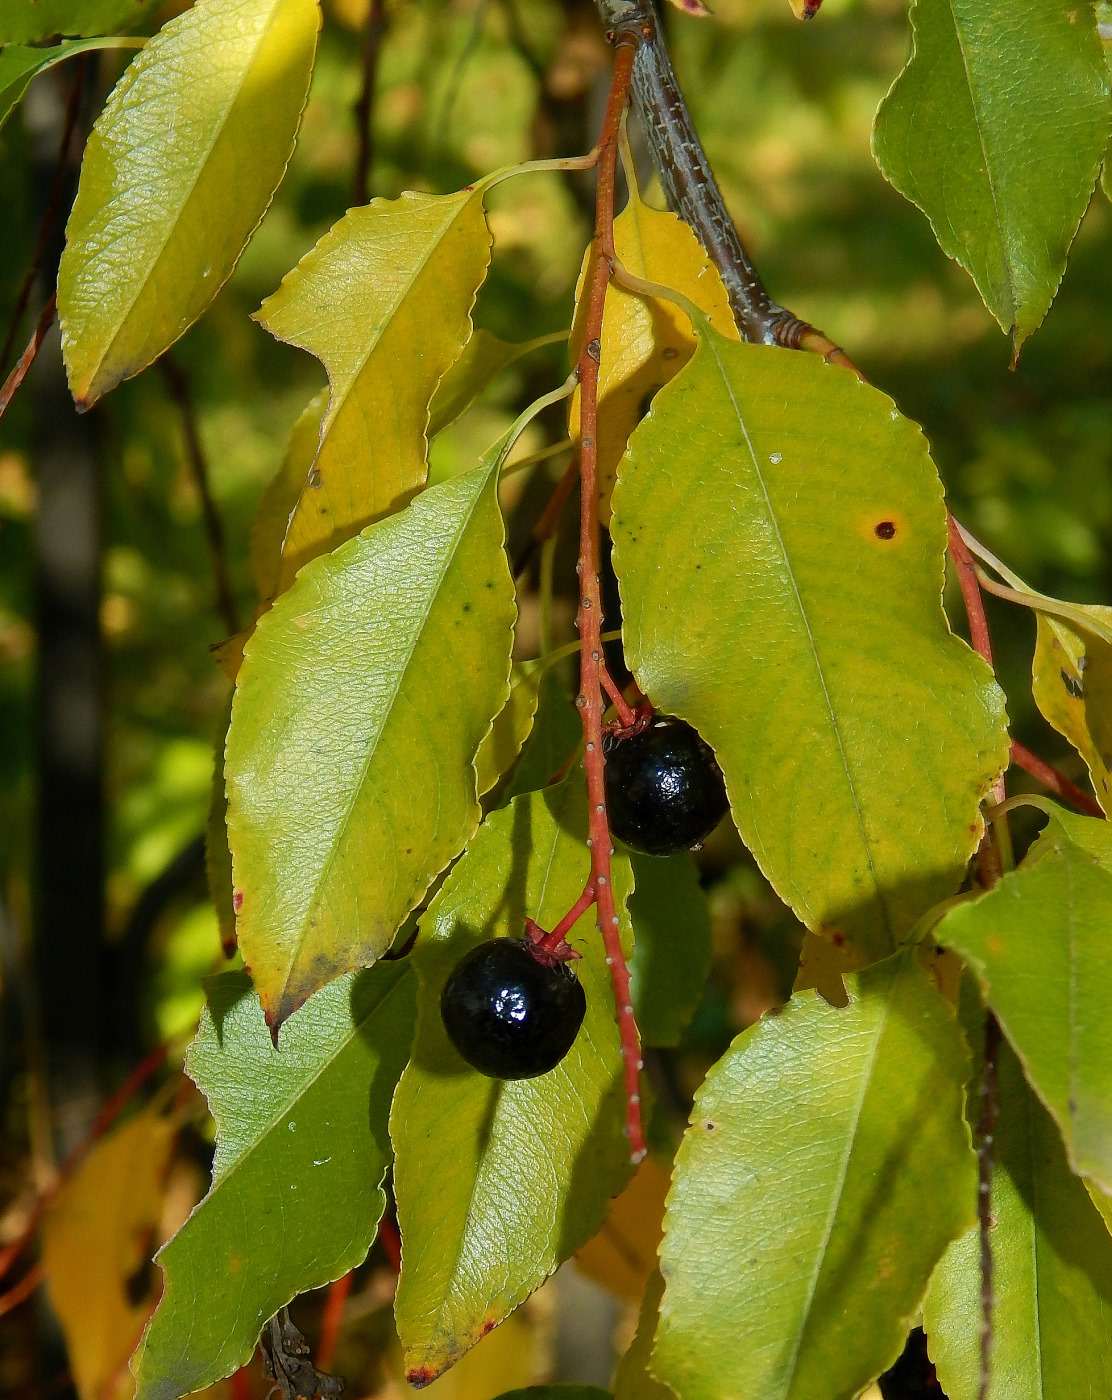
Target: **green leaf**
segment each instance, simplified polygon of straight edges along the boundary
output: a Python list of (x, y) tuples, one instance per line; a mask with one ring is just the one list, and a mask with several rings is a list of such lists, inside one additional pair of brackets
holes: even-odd
[(557, 672), (548, 669), (541, 679), (537, 710), (532, 730), (502, 795), (503, 803), (522, 793), (534, 791), (546, 786), (576, 750), (583, 737), (581, 719), (563, 680)]
[[(86, 40), (76, 40), (48, 48), (8, 45), (0, 49), (0, 128), (5, 123), (11, 112), (21, 99), (33, 78), (50, 67), (76, 54), (102, 48), (121, 47), (120, 43), (112, 39), (97, 38)], [(136, 47), (131, 41), (126, 41), (125, 47)]]
[(881, 393), (809, 354), (735, 343), (707, 329), (691, 362), (659, 394), (632, 439), (614, 492), (614, 564), (622, 594), (626, 654), (641, 686), (659, 709), (689, 720), (717, 751), (740, 833), (779, 895), (813, 931), (843, 932), (874, 958), (884, 956), (926, 909), (955, 890), (984, 829), (978, 803), (1009, 759), (1002, 695), (985, 663), (950, 633), (941, 604), (946, 526), (941, 486), (921, 434)]
[(228, 695), (214, 748), (214, 764), (205, 831), (205, 861), (208, 890), (217, 917), (222, 946), (226, 956), (231, 956), (236, 947), (235, 913), (233, 899), (232, 865), (227, 832), (227, 803), (224, 775), (224, 752), (230, 718), (232, 695)]
[[(1112, 644), (1096, 631), (1090, 631), (1058, 617), (1039, 612), (1037, 616), (1037, 638), (1032, 665), (1032, 693), (1044, 718), (1078, 750), (1087, 765), (1098, 801), (1107, 813), (1112, 805)], [(1104, 632), (1112, 631), (1112, 608), (1092, 604), (1083, 609)]]
[(631, 854), (636, 889), (628, 904), (636, 941), (631, 967), (632, 999), (643, 1043), (650, 1046), (676, 1046), (702, 997), (711, 962), (711, 927), (709, 910), (692, 856), (686, 851), (664, 859)]
[(702, 1085), (676, 1161), (660, 1262), (666, 1285), (652, 1363), (653, 1373), (686, 1400), (758, 1395), (765, 1400), (849, 1400), (895, 1360), (918, 1310), (931, 1271), (944, 1250), (974, 1219), (976, 1167), (961, 1109), (969, 1062), (955, 1018), (909, 950), (847, 979), (848, 1007), (833, 1009), (812, 991), (795, 996), (780, 1015), (768, 1016), (739, 1036)]
[(393, 963), (335, 981), (289, 1021), (275, 1050), (246, 975), (229, 973), (209, 983), (209, 1006), (187, 1060), (187, 1069), (207, 1097), (217, 1125), (217, 1148), (211, 1190), (158, 1257), (165, 1273), (165, 1290), (136, 1358), (137, 1400), (170, 1400), (227, 1376), (250, 1359), (263, 1323), (295, 1295), (342, 1276), (365, 1258), (386, 1204), (382, 1184), (389, 1158), (387, 1120), (391, 1097), (408, 1052), (414, 1017), (414, 982), (405, 964)]
[(473, 758), (506, 696), (515, 609), (497, 495), (498, 472), (508, 437), (474, 470), (424, 492), (405, 510), (369, 528), (334, 552), (311, 561), (263, 617), (245, 648), (226, 749), (229, 839), (232, 852), (239, 945), (273, 1028), (313, 992), (338, 973), (375, 962), (436, 875), (459, 853), (480, 822)]
[(614, 1378), (614, 1400), (675, 1400), (673, 1391), (654, 1378), (649, 1369), (664, 1287), (663, 1279), (658, 1269), (653, 1271), (642, 1299), (635, 1336), (619, 1363)]
[(260, 600), (265, 602), (273, 599), (280, 590), (282, 569), (282, 546), (292, 513), (305, 486), (318, 448), (320, 426), (328, 399), (327, 390), (321, 390), (313, 398), (299, 416), (291, 430), (283, 458), (277, 472), (263, 493), (253, 525), (250, 540), (250, 563)]
[[(1083, 1184), (1069, 1169), (1056, 1126), (1026, 1084), (1014, 1054), (1005, 1042), (1000, 1046), (997, 1064), (999, 1110), (994, 1134), (991, 1197), (994, 1302), (989, 1400), (1026, 1396), (1047, 1400), (1073, 1400), (1080, 1395), (1112, 1395), (1112, 1341), (1106, 1321), (1112, 1309), (1112, 1243)], [(978, 1400), (981, 1339), (981, 1282), (979, 1230), (974, 1227), (951, 1245), (935, 1270), (924, 1306), (924, 1325), (929, 1337), (929, 1352), (948, 1400)], [(967, 1108), (977, 1112), (979, 1072), (971, 1085)], [(976, 1031), (970, 1028), (971, 1043), (983, 1043), (983, 1016), (978, 1014)]]
[(1063, 274), (1070, 244), (1089, 201), (1109, 137), (1109, 81), (1090, 6), (1072, 9), (1054, 0), (1019, 0), (1005, 11), (968, 0), (915, 0), (911, 13), (914, 37), (911, 57), (878, 111), (872, 149), (885, 178), (927, 215), (942, 250), (969, 270), (987, 307), (1013, 339), (1015, 353), (1042, 321)]
[(556, 1383), (547, 1385), (536, 1385), (504, 1392), (496, 1400), (610, 1400), (611, 1392), (602, 1387), (569, 1383)]
[(256, 317), (276, 337), (313, 353), (323, 362), (330, 379), (330, 403), (322, 421), (320, 446), (309, 480), (286, 531), (279, 588), (284, 590), (305, 561), (334, 548), (369, 523), (399, 508), (426, 481), (429, 404), (443, 375), (457, 358), (471, 333), (470, 311), (489, 264), (491, 239), (483, 208), (483, 184), (450, 196), (407, 193), (397, 200), (374, 199), (366, 206), (350, 210), (315, 246), (264, 303)]
[(89, 136), (59, 272), (58, 305), (69, 386), (80, 408), (88, 408), (120, 381), (140, 372), (178, 339), (208, 306), (233, 269), (282, 178), (293, 147), (312, 72), (320, 15), (316, 0), (200, 0), (156, 34), (116, 85)]
[(428, 435), (430, 439), (462, 415), (480, 394), (499, 374), (536, 349), (565, 341), (568, 334), (561, 332), (518, 343), (506, 342), (481, 328), (476, 328), (458, 358), (447, 371), (436, 390), (431, 405)]
[(106, 35), (131, 28), (142, 20), (155, 8), (159, 0), (0, 0), (0, 45), (34, 43), (57, 35), (78, 36)]
[(983, 896), (952, 909), (933, 931), (938, 943), (956, 949), (978, 977), (984, 995), (1022, 1063), (1028, 1081), (1059, 1125), (1073, 1170), (1092, 1179), (1101, 1190), (1112, 1191), (1112, 984), (1109, 979), (1109, 948), (1112, 944), (1112, 834), (1106, 821), (1070, 814), (1045, 801), (1036, 804), (1050, 814), (1050, 821), (1022, 865)]
[[(609, 1198), (620, 1190), (631, 1173), (624, 1123), (622, 1068), (611, 981), (593, 909), (578, 921), (568, 939), (584, 956), (574, 964), (586, 992), (587, 1015), (573, 1048), (555, 1069), (536, 1079), (503, 1082), (490, 1079), (467, 1067), (446, 1037), (439, 1011), (440, 989), (466, 951), (491, 937), (522, 935), (526, 914), (551, 929), (580, 895), (590, 870), (584, 784), (579, 776), (557, 787), (521, 797), (489, 816), (422, 919), (412, 959), (420, 979), (418, 1025), (412, 1058), (398, 1088), (390, 1120), (403, 1261), (394, 1310), (410, 1383), (425, 1384), (443, 1371), (526, 1298), (558, 1265), (600, 1228)], [(628, 859), (617, 854), (612, 870), (618, 911), (624, 911), (632, 880)]]

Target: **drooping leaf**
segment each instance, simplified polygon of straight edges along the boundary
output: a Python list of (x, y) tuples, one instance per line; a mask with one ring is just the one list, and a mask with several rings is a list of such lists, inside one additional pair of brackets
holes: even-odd
[(1072, 10), (1054, 0), (1021, 0), (1004, 11), (965, 0), (916, 0), (911, 12), (914, 39), (911, 57), (878, 112), (873, 147), (884, 177), (927, 215), (942, 250), (970, 271), (984, 302), (1018, 349), (1044, 318), (1064, 271), (1068, 250), (1090, 197), (1109, 138), (1109, 80), (1090, 8)]
[(773, 886), (811, 930), (848, 936), (873, 958), (883, 956), (924, 911), (956, 888), (984, 828), (978, 804), (1008, 759), (1003, 698), (984, 662), (950, 632), (941, 605), (946, 522), (941, 487), (920, 432), (882, 394), (809, 354), (734, 343), (707, 329), (689, 366), (657, 395), (649, 416), (635, 432), (614, 493), (614, 564), (622, 593), (626, 657), (656, 707), (690, 721), (717, 751), (739, 831)]
[(457, 359), (447, 371), (436, 390), (432, 401), (428, 434), (430, 439), (461, 416), (487, 386), (502, 372), (535, 350), (547, 345), (559, 343), (567, 338), (565, 333), (544, 336), (520, 343), (506, 342), (482, 328), (476, 328)]
[[(1069, 1170), (1058, 1129), (1025, 1082), (1017, 1060), (1006, 1042), (1000, 1046), (997, 1064), (998, 1112), (992, 1148), (991, 1206), (994, 1303), (988, 1400), (1030, 1396), (1045, 1400), (1074, 1400), (1075, 1396), (1112, 1393), (1112, 1339), (1106, 1322), (1112, 1307), (1112, 1242), (1082, 1182)], [(980, 1377), (981, 1327), (980, 1231), (974, 1227), (949, 1247), (936, 1269), (924, 1304), (924, 1325), (942, 1389), (950, 1400), (977, 1400)], [(978, 1008), (968, 1032), (970, 1044), (984, 1044)], [(971, 1084), (966, 1111), (978, 1112), (979, 1071)]]
[[(403, 1259), (395, 1310), (408, 1379), (421, 1385), (431, 1381), (527, 1297), (557, 1266), (600, 1227), (608, 1202), (630, 1175), (619, 1046), (611, 982), (593, 910), (582, 917), (567, 938), (583, 957), (574, 966), (586, 992), (587, 1015), (572, 1049), (556, 1068), (539, 1078), (504, 1082), (487, 1078), (466, 1066), (448, 1039), (438, 1010), (441, 990), (451, 970), (470, 948), (494, 936), (521, 936), (527, 914), (550, 929), (580, 895), (590, 870), (584, 785), (578, 777), (557, 787), (521, 797), (489, 816), (425, 914), (412, 958), (420, 980), (418, 1028), (412, 1058), (398, 1088), (390, 1120)], [(620, 854), (613, 863), (614, 893), (622, 912), (631, 887), (630, 866)]]
[(382, 1184), (389, 1159), (387, 1120), (391, 1097), (408, 1053), (415, 1011), (412, 975), (404, 963), (390, 963), (337, 980), (314, 997), (283, 1028), (279, 1050), (273, 1047), (259, 1004), (244, 973), (227, 973), (209, 983), (209, 1003), (187, 1061), (187, 1069), (207, 1097), (217, 1125), (217, 1149), (210, 1192), (158, 1257), (166, 1276), (163, 1296), (136, 1358), (137, 1400), (172, 1400), (230, 1374), (250, 1359), (263, 1323), (295, 1295), (342, 1276), (365, 1258), (386, 1204)]
[[(1040, 612), (1037, 616), (1037, 638), (1032, 667), (1032, 692), (1043, 717), (1076, 748), (1086, 762), (1098, 801), (1106, 812), (1112, 809), (1112, 644), (1097, 632), (1084, 630), (1067, 620)], [(1084, 611), (1112, 632), (1112, 608), (1089, 604)]]
[(676, 1046), (700, 1001), (710, 968), (711, 956), (711, 927), (709, 910), (692, 856), (687, 851), (665, 858), (632, 854), (635, 888), (629, 907), (636, 939), (631, 965), (632, 998), (643, 1043), (650, 1046)]
[(896, 1359), (923, 1297), (931, 1271), (947, 1245), (973, 1223), (977, 1171), (961, 1109), (969, 1062), (956, 1020), (909, 949), (879, 965), (846, 977), (849, 1005), (835, 1010), (812, 992), (796, 995), (780, 1015), (767, 1017), (738, 1037), (702, 1085), (676, 1163), (660, 1262), (666, 1285), (652, 1362), (653, 1373), (687, 1400), (759, 1395), (765, 1400), (849, 1400)]
[(952, 909), (934, 930), (938, 943), (955, 948), (977, 975), (984, 995), (1018, 1056), (1028, 1081), (1059, 1125), (1073, 1169), (1091, 1179), (1104, 1191), (1112, 1191), (1112, 930), (1112, 832), (1106, 822), (1065, 812), (1048, 801), (1039, 802), (1051, 819), (1022, 865), (981, 897)]
[(147, 1109), (96, 1144), (74, 1177), (62, 1187), (47, 1213), (42, 1230), (42, 1261), (51, 1304), (65, 1335), (69, 1361), (80, 1400), (112, 1400), (131, 1389), (125, 1363), (136, 1345), (152, 1304), (151, 1286), (144, 1287), (144, 1265), (149, 1264), (151, 1239), (161, 1217), (166, 1173), (177, 1128), (167, 1119)]
[(489, 263), (491, 239), (483, 208), (483, 185), (448, 196), (408, 193), (396, 200), (376, 199), (347, 213), (288, 274), (277, 291), (265, 301), (256, 318), (275, 336), (318, 356), (331, 380), (329, 403), (321, 423), (319, 448), (306, 486), (290, 518), (284, 542), (278, 589), (284, 590), (305, 561), (334, 548), (368, 524), (399, 508), (426, 481), (429, 404), (443, 375), (459, 355), (471, 332), (470, 312)]
[(579, 714), (564, 682), (555, 670), (547, 670), (540, 681), (537, 711), (531, 732), (523, 747), (520, 757), (502, 794), (503, 803), (522, 793), (539, 790), (548, 784), (571, 757), (582, 740), (582, 725)]
[(674, 1392), (655, 1378), (649, 1369), (664, 1288), (664, 1281), (658, 1269), (654, 1269), (645, 1290), (641, 1305), (634, 1339), (620, 1361), (614, 1376), (614, 1400), (675, 1400)]
[(509, 699), (494, 720), (490, 731), (482, 741), (476, 759), (479, 796), (483, 795), (492, 789), (518, 756), (532, 729), (539, 699), (539, 690), (546, 668), (538, 661), (513, 664), (511, 671)]
[(0, 45), (36, 43), (56, 36), (93, 36), (113, 34), (132, 27), (141, 22), (155, 7), (159, 0), (0, 0)]
[[(598, 396), (598, 486), (601, 523), (609, 524), (615, 474), (633, 429), (643, 417), (654, 394), (677, 374), (694, 354), (696, 341), (687, 317), (673, 303), (637, 296), (611, 282), (606, 291), (600, 349)], [(646, 206), (632, 181), (629, 202), (614, 222), (615, 250), (624, 267), (638, 277), (679, 290), (709, 317), (711, 324), (724, 335), (737, 341), (738, 334), (720, 275), (690, 227), (675, 214)], [(581, 351), (585, 305), (582, 296), (589, 254), (587, 250), (577, 289), (577, 312), (571, 347), (573, 362)], [(568, 411), (571, 436), (579, 438), (579, 393), (576, 389)]]
[(650, 1154), (641, 1163), (629, 1184), (611, 1203), (604, 1222), (597, 1234), (575, 1253), (577, 1271), (602, 1284), (618, 1297), (630, 1302), (639, 1301), (657, 1270), (657, 1251), (662, 1238), (665, 1203), (671, 1180), (670, 1170)]
[(0, 49), (0, 128), (4, 124), (11, 112), (21, 99), (32, 79), (48, 68), (72, 56), (96, 49), (120, 46), (111, 38), (93, 38), (85, 40), (75, 40), (47, 48), (10, 44)]
[(67, 242), (59, 270), (58, 306), (69, 387), (80, 408), (88, 408), (117, 383), (140, 372), (175, 342), (205, 310), (233, 269), (282, 178), (293, 147), (312, 72), (320, 15), (316, 0), (200, 0), (167, 24), (122, 75), (98, 118), (86, 146), (77, 196), (67, 226)]
[(306, 484), (319, 444), (320, 425), (328, 400), (327, 390), (322, 390), (311, 399), (294, 424), (279, 469), (265, 490), (258, 506), (250, 537), (250, 560), (252, 573), (261, 603), (272, 600), (280, 590), (282, 570), (282, 547), (292, 514)]
[(239, 944), (273, 1028), (333, 975), (375, 962), (434, 878), (462, 848), (479, 823), (474, 755), (506, 697), (515, 609), (496, 483), (508, 438), (478, 468), (423, 492), (407, 509), (368, 528), (331, 554), (313, 559), (262, 618), (244, 650), (227, 742), (225, 772)]

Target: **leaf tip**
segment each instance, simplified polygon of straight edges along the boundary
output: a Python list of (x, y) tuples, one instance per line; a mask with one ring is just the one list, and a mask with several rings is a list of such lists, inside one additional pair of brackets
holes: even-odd
[(430, 1367), (420, 1367), (406, 1371), (406, 1383), (415, 1389), (423, 1389), (432, 1383), (437, 1377), (438, 1373)]

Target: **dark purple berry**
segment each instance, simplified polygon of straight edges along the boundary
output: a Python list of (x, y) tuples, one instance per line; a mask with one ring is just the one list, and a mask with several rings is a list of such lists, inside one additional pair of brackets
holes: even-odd
[(463, 957), (448, 978), (441, 995), (441, 1014), (447, 1034), (464, 1061), (491, 1078), (522, 1079), (542, 1075), (557, 1065), (571, 1048), (584, 1018), (587, 1003), (582, 986), (567, 964), (543, 965), (521, 940), (503, 938), (484, 942)]
[(668, 856), (701, 842), (727, 813), (728, 805), (723, 776), (711, 749), (690, 725), (674, 717), (658, 715), (642, 730), (628, 737), (610, 736), (604, 739), (605, 787), (611, 832), (635, 851), (654, 856)]

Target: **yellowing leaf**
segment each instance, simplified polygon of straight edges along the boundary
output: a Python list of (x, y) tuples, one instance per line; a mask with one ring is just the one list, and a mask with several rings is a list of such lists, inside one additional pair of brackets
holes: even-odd
[(70, 1364), (81, 1400), (98, 1400), (107, 1393), (114, 1399), (132, 1395), (134, 1383), (126, 1365), (151, 1310), (156, 1275), (152, 1269), (149, 1287), (137, 1286), (150, 1259), (154, 1233), (161, 1214), (164, 1181), (176, 1130), (167, 1120), (147, 1110), (97, 1143), (75, 1176), (63, 1186), (47, 1214), (43, 1228), (43, 1264), (51, 1301), (65, 1333)]
[(81, 408), (89, 406), (119, 382), (141, 371), (179, 338), (206, 308), (229, 275), (282, 178), (293, 147), (312, 72), (320, 17), (316, 0), (199, 0), (157, 34), (119, 80), (89, 137), (59, 273), (58, 304), (64, 354), (71, 392)]
[[(1112, 646), (1104, 635), (1075, 626), (1073, 622), (1041, 612), (1037, 616), (1037, 638), (1032, 667), (1032, 692), (1043, 717), (1076, 748), (1086, 762), (1098, 801), (1107, 814), (1112, 808)], [(1112, 631), (1112, 607), (1074, 605), (1080, 621), (1087, 615), (1106, 632)]]
[(259, 504), (250, 537), (250, 563), (260, 602), (272, 600), (279, 591), (282, 569), (282, 547), (292, 514), (308, 478), (319, 444), (320, 425), (328, 399), (327, 390), (320, 390), (302, 412), (291, 430), (284, 455), (278, 470), (264, 492)]
[(561, 332), (518, 343), (504, 341), (481, 328), (476, 328), (459, 357), (451, 366), (437, 388), (431, 406), (428, 436), (433, 437), (464, 413), (482, 391), (503, 371), (534, 350), (567, 340), (566, 334)]
[(884, 956), (930, 906), (955, 891), (984, 828), (979, 803), (1009, 758), (1003, 699), (987, 665), (951, 632), (941, 605), (946, 522), (941, 485), (919, 430), (884, 395), (814, 355), (734, 342), (707, 328), (692, 361), (661, 391), (630, 443), (613, 497), (614, 564), (621, 592), (627, 660), (655, 706), (689, 720), (717, 752), (739, 831), (777, 892), (813, 932), (842, 933), (872, 960)]
[(672, 1176), (654, 1157), (649, 1156), (642, 1162), (633, 1179), (623, 1192), (612, 1201), (606, 1219), (598, 1233), (576, 1253), (576, 1264), (581, 1272), (601, 1283), (621, 1298), (634, 1302), (641, 1298), (657, 1266), (657, 1251), (662, 1238), (665, 1202)]
[(371, 964), (387, 949), (404, 917), (473, 833), (480, 819), (473, 762), (480, 742), (506, 697), (515, 610), (496, 488), (507, 439), (478, 468), (421, 493), (407, 509), (372, 526), (330, 554), (311, 561), (262, 618), (244, 651), (226, 747), (225, 775), (239, 945), (273, 1030), (317, 988), (340, 973)]
[(320, 427), (320, 445), (306, 486), (291, 516), (284, 540), (278, 591), (285, 590), (304, 562), (337, 546), (370, 523), (398, 509), (426, 481), (429, 404), (443, 375), (457, 358), (471, 333), (470, 311), (489, 262), (491, 239), (483, 208), (482, 185), (449, 196), (406, 193), (398, 200), (374, 199), (366, 206), (350, 210), (315, 246), (264, 303), (256, 317), (274, 336), (315, 354), (324, 364), (330, 379), (329, 403)]
[[(612, 284), (606, 289), (598, 389), (598, 486), (602, 524), (609, 524), (615, 473), (632, 431), (644, 416), (651, 397), (683, 367), (693, 354), (696, 342), (687, 317), (672, 303), (640, 297)], [(644, 204), (634, 186), (627, 206), (614, 222), (615, 250), (624, 267), (639, 277), (677, 289), (708, 315), (715, 328), (728, 337), (739, 339), (721, 278), (691, 228), (674, 213), (659, 211)], [(576, 358), (581, 348), (583, 303), (581, 299), (589, 249), (577, 290), (577, 332), (573, 332), (572, 353)], [(571, 436), (579, 437), (579, 390), (575, 391), (568, 414)]]
[(540, 661), (513, 664), (511, 673), (509, 698), (493, 722), (491, 729), (482, 742), (475, 760), (479, 796), (483, 795), (493, 788), (515, 760), (531, 731), (539, 702), (539, 687), (546, 669)]
[(843, 979), (844, 974), (861, 969), (865, 964), (865, 955), (843, 940), (840, 944), (807, 930), (804, 935), (799, 966), (793, 986), (793, 994), (814, 988), (831, 1006), (844, 1007), (849, 1003)]

